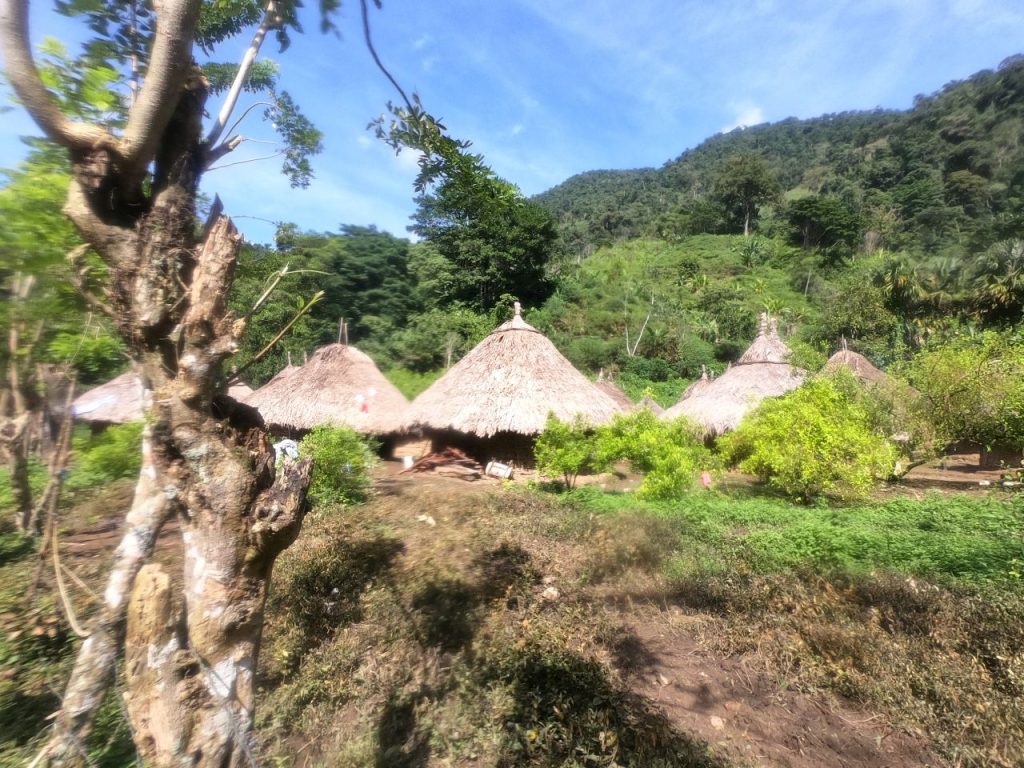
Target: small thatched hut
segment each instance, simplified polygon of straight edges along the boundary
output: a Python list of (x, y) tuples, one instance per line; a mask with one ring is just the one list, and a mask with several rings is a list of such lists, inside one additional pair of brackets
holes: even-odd
[(652, 398), (648, 395), (646, 395), (636, 404), (637, 410), (647, 409), (657, 416), (662, 415), (666, 410)]
[(321, 348), (300, 368), (290, 371), (286, 368), (247, 399), (246, 403), (260, 411), (269, 429), (280, 434), (299, 434), (320, 425), (331, 424), (350, 427), (359, 432), (380, 436), (398, 432), (408, 402), (398, 389), (388, 381), (369, 357), (354, 347), (342, 344), (331, 344)]
[(523, 320), (517, 302), (514, 318), (498, 327), (430, 387), (416, 398), (405, 417), (406, 428), (411, 431), (422, 430), (437, 447), (455, 446), (482, 460), (495, 459), (531, 464), (533, 439), (544, 429), (549, 411), (565, 421), (580, 416), (595, 427), (608, 421), (623, 409), (608, 395), (599, 389), (572, 365), (545, 336)]
[(143, 419), (142, 383), (134, 371), (128, 371), (115, 378), (84, 393), (75, 399), (72, 406), (75, 419), (92, 423), (96, 428), (112, 424), (122, 424)]
[(718, 378), (711, 381), (697, 393), (685, 396), (675, 405), (665, 411), (662, 418), (671, 419), (685, 416), (700, 425), (710, 438), (736, 428), (743, 417), (765, 398), (781, 395), (798, 387), (806, 378), (806, 372), (788, 364), (791, 352), (778, 335), (776, 324), (763, 313), (758, 336), (737, 362)]
[(595, 383), (596, 387), (614, 400), (624, 412), (628, 413), (637, 410), (637, 406), (621, 388), (608, 375), (607, 377), (602, 369)]
[(823, 369), (827, 374), (843, 368), (847, 369), (864, 384), (872, 384), (876, 385), (885, 383), (888, 379), (888, 375), (876, 367), (864, 356), (847, 348), (844, 340), (843, 347), (830, 357)]

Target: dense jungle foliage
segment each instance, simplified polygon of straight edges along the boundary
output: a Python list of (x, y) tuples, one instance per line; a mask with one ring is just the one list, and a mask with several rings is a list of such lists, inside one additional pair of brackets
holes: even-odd
[[(337, 231), (303, 232), (282, 223), (274, 245), (247, 245), (232, 298), (236, 312), (246, 315), (270, 286), (275, 289), (250, 320), (250, 330), (235, 363), (238, 376), (257, 387), (285, 365), (342, 336), (366, 351), (412, 396), (508, 316), (512, 299), (523, 301), (529, 322), (548, 334), (575, 365), (594, 375), (603, 368), (635, 399), (646, 393), (667, 406), (702, 369), (720, 373), (750, 343), (760, 311), (774, 314), (799, 366), (816, 370), (843, 340), (883, 368), (928, 383), (924, 370), (946, 372), (945, 387), (958, 389), (952, 357), (970, 357), (1012, 379), (1000, 349), (1016, 349), (1015, 325), (1024, 306), (1024, 61), (1019, 55), (928, 96), (918, 96), (911, 111), (851, 112), (756, 126), (713, 137), (657, 169), (586, 172), (530, 200), (476, 158), (454, 180), (421, 188), (410, 229), (420, 240), (414, 243), (368, 226), (342, 225)], [(22, 326), (23, 350), (37, 361), (73, 363), (83, 385), (103, 381), (127, 365), (102, 318), (65, 287), (72, 268), (99, 293), (104, 274), (85, 258), (73, 267), (60, 258), (76, 241), (59, 212), (67, 170), (53, 153), (37, 146), (23, 165), (7, 174), (0, 231), (5, 299), (0, 322)], [(944, 416), (943, 437), (957, 437), (955, 425), (993, 409), (983, 402)], [(19, 299), (16, 274), (39, 273), (32, 290)], [(291, 322), (281, 342), (264, 349)]]

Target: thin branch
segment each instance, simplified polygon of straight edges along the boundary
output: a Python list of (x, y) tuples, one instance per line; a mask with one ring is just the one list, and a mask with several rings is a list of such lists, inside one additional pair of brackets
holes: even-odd
[(67, 254), (66, 258), (71, 267), (70, 279), (76, 290), (86, 301), (89, 305), (111, 318), (116, 320), (116, 314), (110, 305), (94, 294), (89, 287), (87, 277), (89, 267), (83, 263), (84, 254), (91, 248), (86, 244), (75, 248)]
[(1, 0), (0, 5), (0, 47), (3, 51), (6, 76), (20, 100), (33, 119), (51, 140), (69, 149), (85, 149), (104, 146), (113, 149), (116, 141), (112, 135), (98, 126), (70, 120), (61, 110), (58, 102), (42, 81), (31, 51), (28, 23), (29, 11), (29, 0)]
[(212, 147), (221, 136), (242, 91), (249, 73), (268, 31), (271, 27), (279, 22), (277, 7), (275, 0), (268, 0), (262, 22), (256, 31), (241, 61), (235, 78), (219, 114), (206, 139), (206, 147)]
[(206, 162), (208, 170), (217, 160), (235, 150), (243, 141), (242, 137), (234, 136), (228, 139), (214, 149), (207, 153)]
[(258, 107), (263, 106), (272, 108), (276, 106), (273, 102), (261, 101), (257, 101), (247, 107), (226, 132), (229, 135), (234, 133), (234, 132), (244, 120), (252, 110)]
[(240, 368), (235, 371), (229, 381), (234, 381), (239, 380), (240, 376), (268, 353), (287, 333), (301, 317), (308, 313), (311, 309), (324, 295), (324, 291), (319, 291), (302, 307), (282, 330), (262, 349), (250, 360)]
[(62, 566), (59, 557), (56, 520), (51, 517), (49, 525), (51, 534), (51, 551), (57, 588), (64, 608), (65, 615), (72, 629), (79, 638), (89, 637), (90, 633), (79, 622), (62, 576)]
[(263, 156), (236, 161), (209, 168), (206, 171), (212, 171), (226, 168), (238, 165), (267, 160), (277, 158), (283, 153), (279, 151), (270, 155)]
[(413, 106), (403, 89), (382, 62), (379, 57), (372, 42), (366, 0), (360, 0), (362, 21), (364, 34), (364, 41), (377, 67), (384, 74), (401, 96), (407, 108), (411, 112), (415, 111)]

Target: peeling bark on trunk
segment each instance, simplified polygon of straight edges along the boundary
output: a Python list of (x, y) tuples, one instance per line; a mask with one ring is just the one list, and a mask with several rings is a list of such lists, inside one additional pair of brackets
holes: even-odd
[(210, 445), (210, 453), (199, 459), (218, 472), (212, 484), (222, 490), (244, 494), (220, 497), (196, 514), (185, 515), (183, 537), (186, 546), (184, 605), (176, 604), (169, 588), (170, 579), (159, 565), (147, 565), (138, 577), (129, 610), (126, 649), (126, 703), (142, 756), (157, 766), (240, 766), (253, 764), (251, 739), (254, 703), (254, 677), (272, 560), (298, 533), (311, 466), (308, 460), (286, 464), (274, 485), (246, 509), (246, 489), (237, 487), (247, 479), (247, 474), (233, 474), (234, 462), (216, 460), (217, 449)]
[[(298, 534), (306, 508), (305, 497), (311, 466), (308, 460), (286, 464), (275, 473), (274, 455), (266, 443), (258, 413), (221, 395), (223, 361), (235, 352), (245, 322), (232, 316), (226, 305), (242, 240), (228, 218), (219, 216), (207, 226), (205, 239), (198, 243), (194, 199), (206, 152), (200, 132), (207, 82), (195, 71), (184, 87), (156, 154), (151, 192), (146, 198), (134, 175), (120, 175), (116, 158), (103, 146), (73, 151), (74, 178), (65, 211), (106, 262), (111, 273), (110, 298), (115, 322), (136, 359), (139, 374), (152, 399), (145, 432), (143, 469), (102, 607), (79, 654), (47, 755), (52, 764), (75, 765), (91, 729), (95, 710), (111, 680), (122, 637), (125, 643), (125, 702), (141, 754), (154, 766), (238, 766), (251, 764), (254, 678), (268, 584), (274, 559)], [(151, 554), (159, 528), (170, 513), (178, 515), (184, 547), (183, 597), (172, 594), (172, 580), (156, 565), (139, 570)]]
[(115, 553), (115, 560), (108, 577), (101, 607), (90, 623), (90, 634), (80, 647), (55, 726), (54, 734), (47, 749), (51, 764), (74, 766), (85, 764), (83, 757), (97, 708), (111, 682), (123, 643), (125, 610), (136, 574), (151, 555), (161, 528), (174, 508), (173, 501), (177, 495), (173, 485), (162, 489), (153, 453), (152, 424), (146, 424), (143, 434), (143, 462), (132, 505), (126, 517), (122, 539)]

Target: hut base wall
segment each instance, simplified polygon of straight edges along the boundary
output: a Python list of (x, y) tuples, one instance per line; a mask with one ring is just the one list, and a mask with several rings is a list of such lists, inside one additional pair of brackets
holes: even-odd
[(502, 432), (486, 438), (453, 431), (430, 431), (427, 436), (431, 442), (432, 450), (437, 451), (450, 447), (459, 449), (483, 465), (491, 461), (495, 461), (521, 468), (531, 469), (535, 466), (534, 453), (535, 436), (509, 432)]

